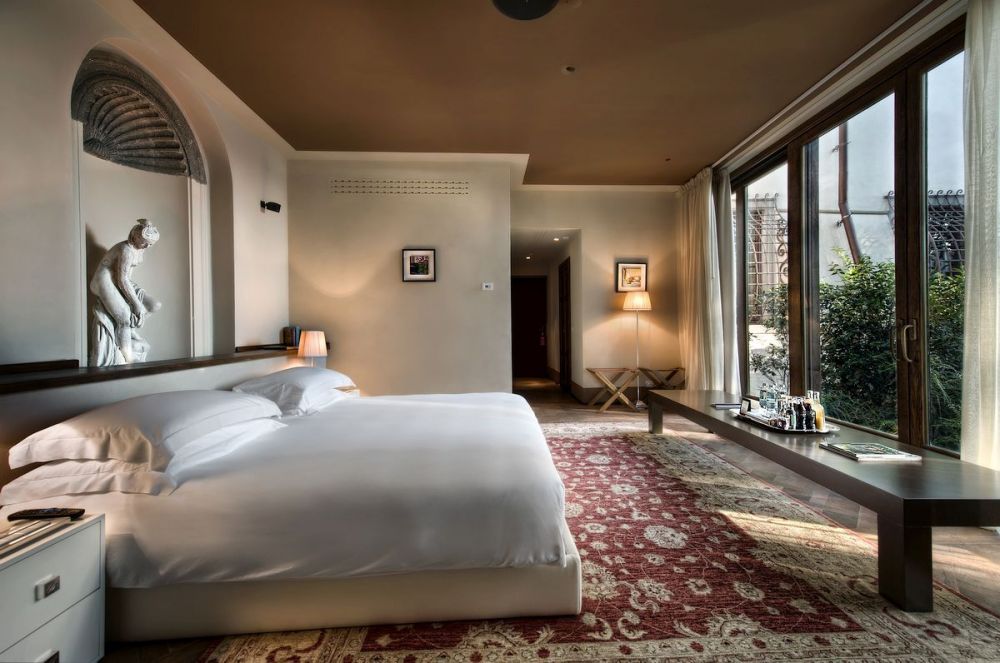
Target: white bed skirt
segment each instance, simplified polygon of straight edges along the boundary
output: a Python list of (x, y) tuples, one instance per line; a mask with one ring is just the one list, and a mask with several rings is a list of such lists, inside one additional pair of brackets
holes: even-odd
[(550, 564), (528, 567), (416, 572), (407, 574), (353, 578), (180, 584), (141, 589), (110, 589), (108, 597), (108, 639), (114, 641), (135, 641), (366, 625), (515, 617), (574, 615), (581, 611), (581, 571), (579, 553), (567, 532), (566, 565)]

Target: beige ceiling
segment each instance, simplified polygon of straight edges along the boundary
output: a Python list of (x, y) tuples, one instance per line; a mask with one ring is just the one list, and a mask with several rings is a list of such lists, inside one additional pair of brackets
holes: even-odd
[[(525, 23), (503, 17), (488, 0), (137, 0), (138, 4), (298, 150), (507, 153), (529, 153), (526, 182), (552, 184), (678, 184), (718, 158), (919, 3), (915, 0), (564, 0), (549, 16)], [(577, 67), (572, 76), (561, 72), (565, 64)]]

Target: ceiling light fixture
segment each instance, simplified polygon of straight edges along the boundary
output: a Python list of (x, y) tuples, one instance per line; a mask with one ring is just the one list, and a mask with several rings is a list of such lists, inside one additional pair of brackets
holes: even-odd
[(560, 240), (559, 236), (558, 237), (553, 238), (554, 243), (555, 242), (559, 242)]
[(562, 73), (569, 75), (575, 74), (577, 70), (576, 66), (572, 65), (565, 65), (562, 69)]
[(554, 9), (560, 0), (492, 0), (494, 5), (501, 13), (510, 18), (523, 21), (534, 20), (543, 17)]
[(525, 257), (526, 260), (531, 260), (531, 256), (530, 255)]

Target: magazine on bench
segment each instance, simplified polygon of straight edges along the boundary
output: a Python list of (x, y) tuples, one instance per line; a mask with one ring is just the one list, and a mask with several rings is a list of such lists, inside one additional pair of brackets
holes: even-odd
[(884, 461), (921, 461), (921, 456), (902, 451), (882, 444), (870, 443), (821, 442), (819, 447), (847, 457), (859, 462)]

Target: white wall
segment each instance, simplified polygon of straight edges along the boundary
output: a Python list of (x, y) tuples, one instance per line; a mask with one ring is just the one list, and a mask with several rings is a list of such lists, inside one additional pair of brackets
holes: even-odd
[(24, 0), (0, 3), (0, 86), (4, 91), (0, 114), (0, 199), (5, 201), (0, 210), (0, 363), (76, 358), (80, 347), (81, 293), (78, 230), (74, 208), (73, 135), (69, 113), (69, 91), (80, 60), (102, 35), (114, 30), (107, 20), (82, 3), (64, 2), (60, 6)]
[[(625, 294), (615, 292), (615, 262), (621, 260), (644, 260), (648, 262), (648, 287), (654, 311), (640, 314), (641, 364), (655, 368), (673, 367), (679, 364), (677, 290), (678, 239), (676, 194), (671, 191), (565, 190), (525, 189), (511, 192), (511, 225), (516, 228), (537, 229), (580, 229), (579, 235), (570, 242), (567, 253), (571, 259), (572, 363), (572, 380), (582, 388), (597, 387), (598, 383), (584, 369), (588, 367), (627, 367), (635, 364), (635, 316), (621, 310)], [(553, 323), (548, 336), (556, 341), (550, 347), (550, 367), (558, 370), (558, 342)], [(550, 273), (550, 294), (557, 281), (558, 259)]]
[[(365, 394), (485, 391), (509, 391), (511, 387), (510, 284), (510, 177), (507, 165), (403, 162), (357, 162), (309, 160), (289, 163), (289, 246), (291, 319), (305, 329), (322, 329), (333, 346), (327, 364), (352, 376)], [(459, 179), (471, 182), (468, 195), (370, 194), (331, 193), (332, 178), (415, 179)], [(437, 248), (437, 281), (433, 283), (401, 283), (401, 249), (406, 248)], [(494, 282), (493, 292), (481, 291), (483, 281)]]
[[(235, 309), (234, 334), (236, 346), (278, 343), (281, 328), (289, 323), (288, 203), (286, 159), (276, 150), (256, 139), (236, 123), (228, 120), (219, 124), (229, 154), (233, 180), (234, 305)], [(278, 202), (282, 207), (280, 212), (263, 212), (260, 207), (261, 200)]]
[[(273, 232), (258, 233), (257, 220), (248, 207), (259, 206), (260, 197), (285, 202), (284, 176), (276, 165), (281, 150), (241, 128), (246, 118), (236, 118), (214, 101), (225, 96), (200, 84), (196, 86), (178, 69), (180, 60), (172, 50), (170, 57), (160, 57), (157, 51), (164, 43), (150, 41), (159, 28), (144, 29), (141, 37), (124, 27), (94, 0), (4, 0), (0, 5), (0, 85), (5, 92), (0, 107), (0, 199), (0, 303), (0, 364), (80, 357), (83, 284), (74, 169), (74, 132), (69, 107), (72, 82), (84, 55), (95, 46), (108, 43), (136, 58), (162, 83), (188, 117), (209, 163), (209, 181), (212, 192), (213, 281), (208, 286), (215, 305), (216, 352), (231, 352), (233, 344), (277, 339), (278, 328), (287, 320), (287, 261), (282, 261), (284, 218), (267, 219)], [(237, 308), (233, 281), (253, 275), (260, 297), (251, 308)], [(274, 257), (265, 262), (259, 259), (262, 251), (274, 251)], [(229, 201), (216, 200), (224, 188)], [(242, 290), (243, 305), (252, 298)]]

